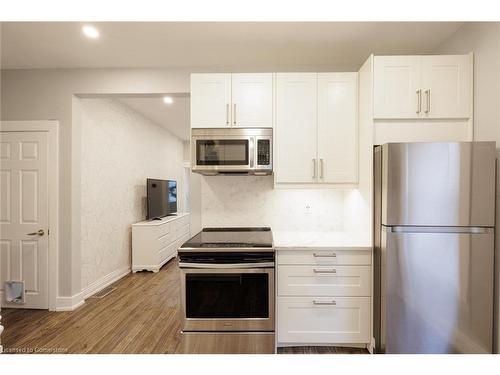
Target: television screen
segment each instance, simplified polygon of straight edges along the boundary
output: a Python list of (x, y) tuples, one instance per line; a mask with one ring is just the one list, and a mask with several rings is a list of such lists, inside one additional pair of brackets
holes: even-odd
[(176, 181), (172, 180), (147, 179), (147, 220), (156, 219), (175, 213), (177, 210), (177, 188)]
[(169, 214), (172, 214), (177, 212), (177, 184), (175, 180), (168, 180), (168, 194), (169, 210)]

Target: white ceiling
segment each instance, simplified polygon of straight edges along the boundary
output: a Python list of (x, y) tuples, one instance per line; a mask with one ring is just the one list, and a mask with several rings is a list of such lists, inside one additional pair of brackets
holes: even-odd
[(189, 96), (173, 96), (173, 103), (166, 105), (161, 97), (127, 98), (120, 98), (119, 101), (133, 109), (152, 121), (168, 130), (176, 136), (183, 140), (189, 140), (190, 134), (190, 109), (189, 104), (190, 102)]
[(240, 23), (118, 22), (93, 23), (100, 30), (101, 36), (98, 40), (88, 40), (81, 33), (82, 22), (57, 22), (25, 23), (2, 23), (1, 65), (3, 69), (32, 68), (103, 68), (128, 67), (195, 68), (209, 70), (231, 70), (235, 71), (256, 70), (357, 70), (370, 53), (384, 54), (429, 53), (456, 31), (463, 23), (442, 22), (406, 23), (375, 22), (279, 23)]

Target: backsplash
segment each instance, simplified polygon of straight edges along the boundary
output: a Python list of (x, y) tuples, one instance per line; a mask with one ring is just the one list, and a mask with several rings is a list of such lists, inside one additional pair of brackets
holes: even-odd
[[(201, 187), (202, 199), (201, 206), (202, 226), (271, 226), (273, 230), (291, 231), (295, 230), (312, 231), (345, 231), (343, 218), (344, 202), (344, 191), (340, 189), (274, 189), (272, 176), (259, 177), (253, 176), (206, 176), (201, 179)], [(306, 205), (310, 206), (310, 213), (306, 213)]]

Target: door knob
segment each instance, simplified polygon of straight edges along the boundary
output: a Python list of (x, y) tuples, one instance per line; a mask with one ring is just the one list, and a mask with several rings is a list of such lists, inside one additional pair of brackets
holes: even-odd
[(36, 232), (28, 233), (27, 235), (33, 236), (35, 235), (42, 236), (44, 235), (44, 231), (45, 230), (41, 229)]

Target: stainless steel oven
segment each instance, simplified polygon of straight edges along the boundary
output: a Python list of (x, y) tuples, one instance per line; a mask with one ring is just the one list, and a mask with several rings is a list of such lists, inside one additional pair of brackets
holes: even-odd
[(272, 148), (273, 144), (273, 136), (272, 129), (262, 128), (237, 128), (222, 129), (192, 129), (191, 138), (191, 149), (192, 171), (198, 173), (209, 175), (224, 174), (241, 174), (264, 175), (272, 174), (273, 168)]
[(181, 275), (181, 308), (183, 321), (182, 326), (183, 331), (209, 332), (218, 331), (249, 331), (253, 332), (274, 331), (274, 290), (275, 286), (274, 273), (274, 253), (269, 252), (261, 253), (248, 253), (244, 252), (230, 253), (197, 253), (185, 255), (181, 255), (180, 263)]

